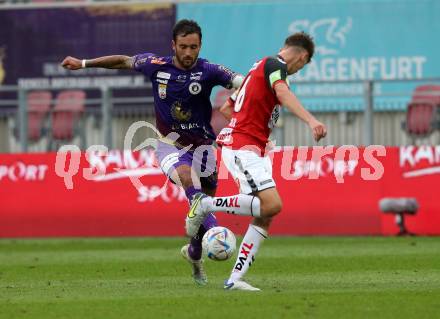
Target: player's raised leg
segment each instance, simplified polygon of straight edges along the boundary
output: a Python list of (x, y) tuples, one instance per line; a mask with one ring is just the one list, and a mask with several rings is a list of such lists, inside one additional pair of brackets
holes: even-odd
[(269, 158), (265, 157), (261, 157), (252, 151), (240, 150), (233, 150), (223, 147), (222, 150), (222, 159), (228, 170), (239, 184), (241, 194), (223, 197), (212, 197), (205, 194), (197, 194), (186, 219), (186, 229), (187, 235), (191, 237), (195, 235), (198, 229), (208, 212), (226, 212), (232, 214), (265, 218), (269, 218), (273, 216), (277, 210), (277, 203), (266, 203), (264, 211), (261, 207), (260, 197), (253, 195), (257, 192), (276, 187), (271, 174), (271, 163)]
[(186, 219), (186, 234), (191, 237), (195, 235), (203, 221), (210, 212), (224, 212), (241, 215), (259, 217), (261, 216), (260, 201), (258, 197), (251, 195), (241, 194), (237, 194), (233, 196), (221, 197), (212, 197), (202, 193), (195, 194), (195, 196)]

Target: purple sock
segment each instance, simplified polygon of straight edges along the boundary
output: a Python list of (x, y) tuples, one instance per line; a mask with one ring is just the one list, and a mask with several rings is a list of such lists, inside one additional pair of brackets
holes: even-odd
[(218, 225), (216, 218), (214, 215), (215, 214), (209, 213), (205, 218), (205, 219), (202, 224), (205, 229), (208, 230)]
[(203, 236), (206, 232), (206, 230), (203, 225), (201, 225), (198, 231), (197, 235), (192, 238), (191, 237), (190, 244), (188, 250), (189, 256), (194, 260), (199, 260), (201, 259), (202, 251), (202, 240)]
[(192, 200), (194, 195), (202, 191), (199, 189), (197, 189), (193, 186), (191, 186), (189, 187), (185, 190), (186, 196), (187, 197), (189, 202), (191, 203)]
[(190, 257), (194, 260), (198, 260), (201, 258), (202, 252), (202, 239), (207, 230), (218, 225), (215, 217), (211, 212), (205, 219), (203, 223), (200, 227), (197, 235), (190, 240), (190, 245), (188, 251)]

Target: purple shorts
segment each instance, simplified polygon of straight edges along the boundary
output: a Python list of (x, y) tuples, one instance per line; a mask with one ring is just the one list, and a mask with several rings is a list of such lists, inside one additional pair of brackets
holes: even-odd
[(211, 145), (202, 145), (193, 150), (188, 150), (179, 148), (173, 145), (158, 141), (156, 152), (156, 156), (162, 170), (168, 177), (173, 182), (170, 177), (173, 171), (178, 167), (182, 165), (187, 165), (193, 168), (197, 175), (203, 188), (215, 189), (217, 185), (216, 149)]

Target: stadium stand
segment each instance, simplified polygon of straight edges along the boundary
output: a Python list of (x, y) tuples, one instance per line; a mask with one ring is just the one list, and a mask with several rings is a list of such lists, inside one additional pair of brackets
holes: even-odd
[(49, 148), (52, 149), (53, 142), (69, 141), (79, 135), (84, 142), (84, 138), (80, 128), (81, 124), (81, 118), (85, 110), (85, 99), (86, 95), (84, 91), (78, 90), (61, 91), (57, 96), (51, 119), (52, 121), (52, 131), (51, 140), (49, 144)]
[[(32, 91), (27, 95), (28, 115), (28, 123), (27, 134), (29, 142), (35, 142), (39, 141), (42, 136), (46, 133), (46, 122), (50, 108), (52, 97), (51, 92), (47, 91)], [(18, 113), (16, 113), (15, 124), (13, 132), (16, 139), (19, 140), (19, 130), (20, 122), (19, 118)]]
[(44, 134), (46, 130), (45, 123), (47, 116), (49, 112), (52, 99), (52, 94), (48, 91), (33, 91), (28, 94), (28, 137), (29, 141), (34, 142), (39, 140)]
[(411, 102), (408, 105), (406, 116), (406, 120), (404, 123), (403, 127), (408, 134), (414, 138), (429, 136), (434, 131), (440, 128), (440, 85), (423, 85), (417, 87), (414, 91)]

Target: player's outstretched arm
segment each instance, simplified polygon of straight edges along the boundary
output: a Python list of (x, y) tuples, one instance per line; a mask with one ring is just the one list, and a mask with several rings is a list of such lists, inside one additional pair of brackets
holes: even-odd
[(76, 70), (87, 67), (97, 67), (111, 69), (133, 69), (133, 57), (121, 55), (113, 55), (111, 56), (106, 56), (100, 57), (93, 59), (85, 59), (81, 60), (74, 57), (68, 56), (62, 61), (61, 65), (65, 68), (71, 70)]
[(307, 123), (312, 130), (315, 141), (318, 141), (322, 138), (326, 136), (327, 132), (326, 126), (315, 118), (313, 115), (304, 108), (298, 99), (288, 87), (285, 82), (279, 81), (281, 82), (276, 83), (274, 89), (277, 97), (281, 104), (287, 108), (291, 112), (297, 116), (302, 120)]

